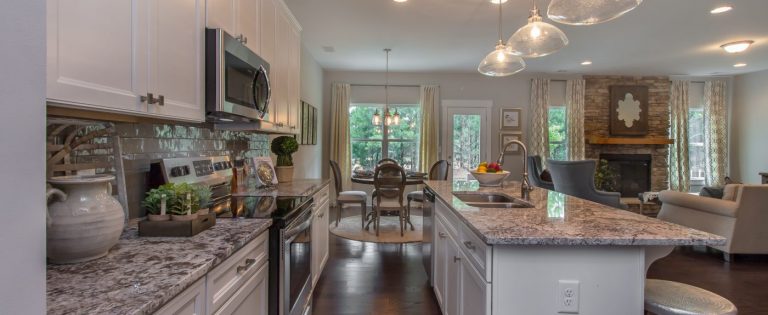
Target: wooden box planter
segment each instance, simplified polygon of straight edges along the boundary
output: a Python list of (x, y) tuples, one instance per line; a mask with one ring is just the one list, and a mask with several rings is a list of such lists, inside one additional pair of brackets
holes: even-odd
[(215, 213), (211, 213), (204, 215), (199, 215), (196, 219), (189, 221), (142, 221), (138, 222), (139, 232), (139, 236), (144, 237), (191, 237), (215, 225), (216, 223), (216, 217)]

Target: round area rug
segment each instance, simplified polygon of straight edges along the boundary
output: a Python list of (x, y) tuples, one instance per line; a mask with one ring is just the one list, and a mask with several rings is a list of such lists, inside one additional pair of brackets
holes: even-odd
[(366, 242), (387, 243), (398, 243), (421, 242), (423, 230), (423, 220), (422, 216), (411, 215), (411, 221), (414, 227), (414, 231), (410, 229), (410, 225), (407, 225), (404, 231), (404, 236), (400, 236), (399, 216), (382, 216), (380, 222), (380, 232), (378, 238), (372, 222), (368, 230), (361, 228), (361, 215), (356, 215), (342, 218), (337, 228), (335, 221), (330, 223), (330, 232), (334, 235), (348, 239)]

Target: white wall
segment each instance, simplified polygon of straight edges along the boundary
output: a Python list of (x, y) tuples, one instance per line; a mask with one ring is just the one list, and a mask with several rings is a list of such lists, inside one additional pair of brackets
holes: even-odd
[(768, 172), (768, 147), (765, 142), (768, 134), (768, 88), (768, 70), (758, 72), (737, 76), (734, 81), (734, 91), (733, 95), (730, 157), (731, 155), (731, 171), (738, 180), (747, 183), (760, 183), (759, 172)]
[[(322, 109), (323, 99), (323, 70), (304, 46), (302, 46), (301, 65), (301, 99), (306, 102), (318, 108), (318, 131), (323, 128), (324, 114)], [(295, 178), (319, 178), (323, 177), (323, 172), (328, 168), (327, 163), (327, 159), (322, 159), (323, 145), (322, 137), (318, 136), (317, 145), (300, 145), (299, 150), (293, 157), (295, 168)]]
[[(498, 145), (499, 141), (498, 136), (500, 123), (499, 114), (500, 108), (523, 108), (524, 136), (527, 140), (528, 132), (528, 123), (530, 79), (539, 75), (533, 74), (516, 75), (503, 78), (493, 78), (473, 73), (456, 74), (452, 73), (390, 73), (389, 78), (390, 84), (401, 85), (418, 85), (431, 84), (440, 85), (441, 100), (490, 100), (494, 103), (489, 134), (492, 138), (489, 159), (495, 159), (499, 152)], [(324, 84), (325, 93), (323, 110), (325, 117), (330, 117), (330, 95), (331, 83), (340, 82), (355, 84), (384, 84), (384, 72), (359, 72), (325, 71)], [(518, 155), (508, 155), (506, 159), (505, 168), (518, 178), (522, 170), (522, 157)], [(328, 145), (330, 130), (330, 120), (324, 122), (324, 131), (323, 136), (324, 142)], [(400, 93), (393, 91), (395, 98), (401, 97), (406, 98), (412, 93), (404, 89)], [(560, 79), (577, 78), (581, 76), (563, 76), (552, 79)], [(328, 150), (323, 151), (324, 160), (328, 159)]]
[(0, 108), (7, 111), (0, 128), (0, 142), (3, 148), (0, 152), (0, 170), (3, 180), (0, 184), (0, 198), (5, 216), (11, 221), (0, 229), (0, 290), (0, 314), (44, 314), (46, 310), (45, 212), (44, 194), (45, 186), (45, 76), (46, 52), (45, 17), (46, 0), (2, 0), (0, 4), (0, 37), (3, 41), (0, 58)]

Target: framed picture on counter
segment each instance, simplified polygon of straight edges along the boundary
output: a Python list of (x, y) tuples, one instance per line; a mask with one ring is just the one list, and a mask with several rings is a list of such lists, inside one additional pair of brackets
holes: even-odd
[[(513, 140), (518, 140), (522, 141), (523, 137), (522, 138), (522, 133), (518, 132), (500, 132), (500, 146), (499, 151), (503, 150), (507, 143), (511, 142)], [(504, 153), (507, 154), (517, 154), (521, 151), (518, 145), (515, 144), (510, 146)]]
[(501, 108), (500, 111), (500, 130), (522, 131), (522, 109), (518, 108)]

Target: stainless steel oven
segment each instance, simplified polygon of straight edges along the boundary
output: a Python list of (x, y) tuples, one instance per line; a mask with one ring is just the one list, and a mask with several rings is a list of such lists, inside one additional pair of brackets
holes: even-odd
[(283, 241), (281, 253), (281, 286), (282, 300), (280, 304), (283, 308), (279, 314), (299, 315), (303, 314), (309, 300), (311, 291), (311, 248), (312, 212), (310, 208), (283, 230)]
[(252, 121), (262, 119), (266, 116), (271, 94), (269, 79), (269, 64), (244, 45), (240, 40), (233, 37), (220, 29), (206, 29), (206, 61), (205, 65), (206, 89), (206, 112), (208, 119), (216, 122), (239, 121)]

